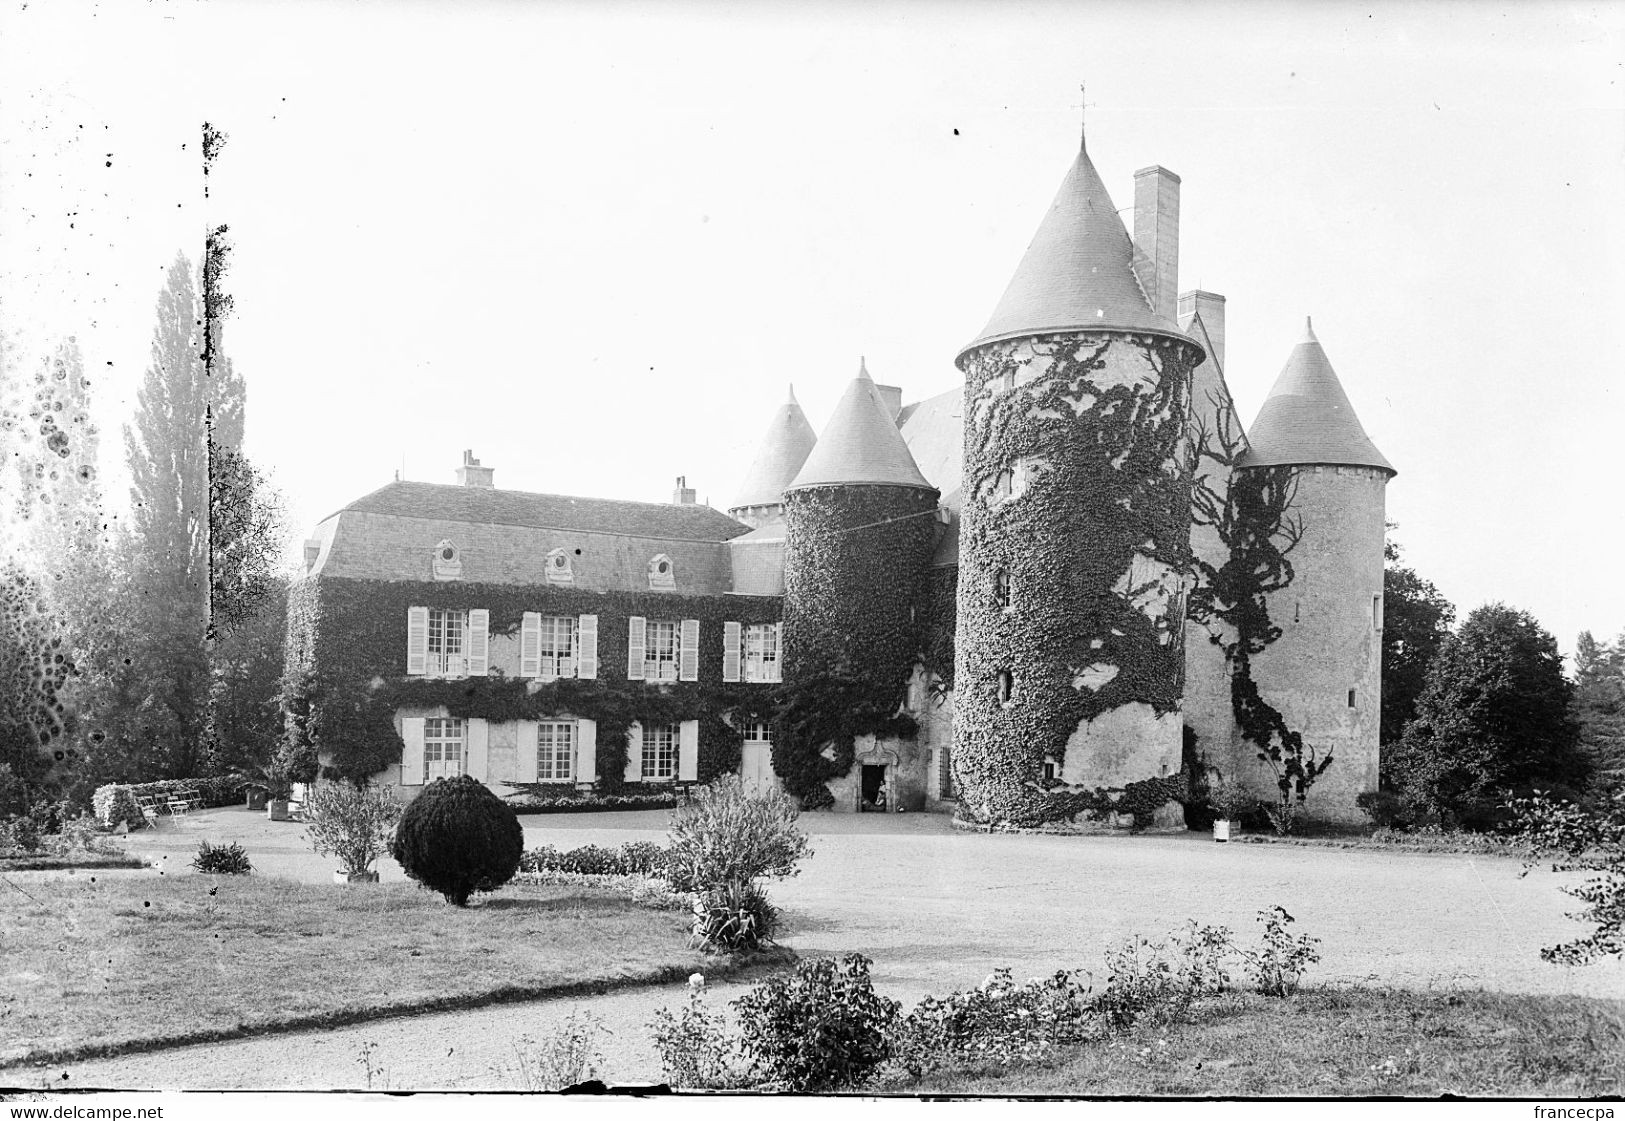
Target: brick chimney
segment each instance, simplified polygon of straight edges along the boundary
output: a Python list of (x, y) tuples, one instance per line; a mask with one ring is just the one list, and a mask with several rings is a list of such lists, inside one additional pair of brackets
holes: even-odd
[(902, 392), (901, 387), (897, 386), (877, 384), (875, 387), (882, 401), (888, 410), (889, 416), (895, 421), (901, 410)]
[(1155, 311), (1171, 321), (1175, 320), (1178, 299), (1178, 233), (1180, 177), (1160, 166), (1152, 166), (1135, 172), (1134, 241), (1134, 270)]
[(1197, 342), (1211, 351), (1210, 356), (1222, 372), (1224, 365), (1225, 329), (1225, 296), (1199, 290), (1192, 290), (1179, 296), (1178, 322), (1184, 330), (1187, 323), (1199, 314), (1205, 331), (1205, 339), (1200, 332), (1193, 335)]
[(675, 481), (675, 487), (673, 492), (672, 503), (682, 505), (691, 505), (696, 504), (696, 490), (686, 486), (686, 476), (678, 476)]
[(494, 468), (481, 466), (478, 459), (474, 457), (471, 450), (465, 450), (462, 465), (457, 468), (457, 481), (460, 486), (494, 488), (493, 478)]

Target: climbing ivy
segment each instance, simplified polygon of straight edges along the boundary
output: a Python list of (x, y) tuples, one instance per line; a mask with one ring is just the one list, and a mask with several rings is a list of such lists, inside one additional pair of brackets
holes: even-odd
[[(966, 383), (965, 442), (958, 598), (955, 771), (961, 787), (960, 812), (973, 820), (1033, 825), (1101, 808), (1095, 793), (1040, 782), (1045, 755), (1059, 759), (1079, 725), (1120, 706), (1143, 703), (1158, 715), (1179, 710), (1184, 670), (1179, 604), (1173, 600), (1153, 619), (1131, 601), (1140, 594), (1157, 595), (1154, 583), (1115, 591), (1140, 555), (1166, 573), (1185, 573), (1189, 564), (1189, 474), (1181, 455), (1191, 368), (1201, 353), (1188, 341), (1169, 336), (1087, 332), (994, 343), (961, 357)], [(1024, 491), (1008, 499), (1017, 463), (1025, 463)], [(999, 602), (998, 573), (1009, 580), (1009, 609)], [(1000, 700), (1000, 670), (1010, 673), (1010, 703)], [(1093, 666), (1088, 685), (1076, 680)]]
[(936, 489), (899, 486), (842, 486), (799, 489), (786, 495), (785, 634), (785, 684), (776, 695), (772, 763), (786, 790), (800, 799), (804, 808), (817, 808), (833, 801), (826, 782), (851, 770), (857, 735), (909, 738), (917, 731), (913, 720), (902, 713), (909, 677), (922, 655), (924, 574), (939, 534)]

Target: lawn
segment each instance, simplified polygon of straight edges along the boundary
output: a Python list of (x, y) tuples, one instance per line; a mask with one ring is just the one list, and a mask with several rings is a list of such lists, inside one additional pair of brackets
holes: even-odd
[(1223, 998), (1195, 1022), (1139, 1029), (1110, 1041), (1069, 1050), (1041, 1064), (998, 1071), (941, 1073), (886, 1089), (910, 1094), (1228, 1097), (1291, 1096), (1524, 1096), (1557, 1098), (1617, 1095), (1625, 1084), (1625, 1001), (1475, 992), (1423, 992), (1377, 988), (1315, 988), (1281, 1001), (1246, 993)]
[(596, 987), (718, 969), (718, 963), (687, 947), (686, 918), (586, 889), (511, 885), (460, 910), (412, 884), (326, 886), (259, 876), (85, 874), (58, 878), (15, 877), (0, 885), (0, 1066), (53, 1058), (83, 1057), (287, 1027), (344, 1023), (415, 1010), (458, 1007), (526, 997), (569, 986)]
[(53, 870), (134, 869), (146, 867), (145, 861), (136, 856), (120, 852), (88, 852), (81, 850), (63, 854), (45, 852), (0, 856), (0, 874), (11, 872)]

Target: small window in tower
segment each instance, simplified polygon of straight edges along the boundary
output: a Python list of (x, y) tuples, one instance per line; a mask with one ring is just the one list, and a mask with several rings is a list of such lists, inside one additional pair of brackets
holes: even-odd
[(1372, 597), (1372, 621), (1374, 629), (1379, 631), (1383, 629), (1382, 606), (1382, 597), (1378, 595)]
[(1347, 696), (1347, 706), (1350, 708), (1354, 708), (1356, 703), (1356, 689), (1349, 689)]
[(999, 670), (997, 681), (997, 691), (999, 703), (1006, 706), (1011, 702), (1013, 690), (1013, 675), (1009, 669)]
[(1296, 601), (1294, 607), (1294, 617), (1293, 621), (1296, 623), (1301, 621), (1301, 601)]
[(1052, 782), (1057, 780), (1059, 776), (1059, 770), (1057, 762), (1053, 756), (1045, 756), (1042, 765), (1042, 780), (1045, 782)]
[(1008, 569), (1000, 566), (994, 573), (994, 597), (997, 606), (1002, 609), (1008, 609), (1011, 605), (1011, 583)]

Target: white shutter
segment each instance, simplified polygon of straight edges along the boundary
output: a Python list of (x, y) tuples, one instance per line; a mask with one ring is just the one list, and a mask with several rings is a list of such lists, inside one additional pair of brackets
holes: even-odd
[(624, 774), (624, 782), (642, 782), (641, 762), (642, 752), (642, 728), (640, 723), (632, 722), (627, 734), (627, 762)]
[(739, 681), (739, 637), (741, 628), (738, 623), (723, 623), (722, 628), (722, 681)]
[(465, 773), (484, 782), (488, 776), (488, 756), (489, 726), (487, 721), (482, 719), (470, 719), (465, 721)]
[(489, 661), (489, 611), (485, 609), (473, 609), (468, 612), (468, 644), (467, 675), (472, 676), (487, 676)]
[(646, 617), (630, 616), (628, 627), (628, 679), (633, 680), (643, 680), (645, 676), (644, 664), (646, 637)]
[(697, 681), (698, 677), (700, 624), (698, 620), (686, 619), (681, 621), (679, 636), (679, 679), (683, 681)]
[(408, 620), (407, 675), (424, 675), (427, 671), (427, 654), (429, 623), (429, 610), (425, 607), (409, 607)]
[(538, 781), (537, 751), (538, 731), (538, 721), (519, 721), (517, 731), (517, 766), (515, 776), (516, 781), (526, 783)]
[(596, 679), (598, 664), (598, 649), (597, 632), (598, 616), (594, 614), (582, 614), (578, 620), (577, 645), (577, 677), (581, 679)]
[(677, 777), (679, 781), (695, 781), (697, 777), (698, 745), (698, 729), (699, 723), (696, 719), (680, 722), (679, 731), (679, 744)]
[(540, 614), (533, 612), (525, 612), (522, 617), (520, 660), (520, 677), (524, 679), (532, 679), (540, 676)]
[(401, 722), (401, 733), (404, 745), (401, 767), (401, 786), (421, 786), (423, 782), (425, 718), (403, 718)]
[(577, 744), (576, 781), (580, 783), (596, 782), (596, 722), (588, 719), (577, 720)]

